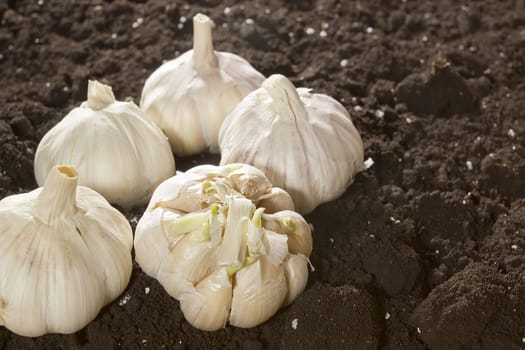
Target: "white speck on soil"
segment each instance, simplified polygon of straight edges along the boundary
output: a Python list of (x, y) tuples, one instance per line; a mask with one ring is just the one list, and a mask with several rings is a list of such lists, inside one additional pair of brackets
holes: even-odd
[(473, 170), (473, 166), (471, 161), (466, 161), (466, 166), (469, 171)]
[(374, 160), (370, 157), (366, 159), (363, 164), (365, 169), (365, 170), (370, 168), (374, 164)]
[(322, 28), (325, 29), (329, 28), (329, 24), (325, 22), (322, 23)]
[(417, 327), (417, 333), (420, 334), (422, 333), (419, 327)]
[(231, 12), (231, 8), (229, 7), (225, 7), (224, 12), (225, 15), (227, 15)]
[(145, 290), (144, 291), (146, 295), (150, 293), (150, 288), (149, 287), (145, 287)]
[(384, 111), (378, 109), (377, 111), (376, 109), (375, 116), (380, 119), (382, 119), (383, 118), (385, 113), (384, 112)]
[(116, 33), (112, 33), (111, 37), (112, 39), (116, 39), (117, 38), (117, 34)]
[(515, 133), (513, 129), (509, 129), (507, 133), (508, 136), (513, 138), (515, 137)]
[(514, 244), (512, 245), (511, 246), (512, 251), (513, 250), (517, 250), (518, 249), (518, 245)]
[(367, 27), (366, 30), (367, 33), (369, 34), (373, 32), (375, 30), (371, 27)]
[(131, 295), (127, 294), (119, 301), (118, 305), (121, 306), (125, 305), (131, 298)]
[(188, 19), (184, 16), (182, 16), (179, 18), (179, 22), (181, 23), (185, 23), (187, 20)]
[(363, 109), (361, 106), (357, 105), (355, 107), (354, 105), (354, 110), (357, 112), (361, 112)]
[(428, 42), (428, 36), (424, 35), (423, 37), (422, 35), (421, 41), (424, 42)]
[(385, 314), (385, 320), (388, 320), (391, 316), (388, 312)]
[(298, 325), (298, 318), (294, 318), (296, 319), (293, 319), (291, 325), (294, 330), (296, 330)]
[(323, 38), (327, 36), (327, 32), (323, 30), (321, 32), (320, 30), (319, 36)]
[(50, 82), (46, 82), (45, 85), (48, 89), (51, 85)]
[(305, 33), (308, 35), (313, 35), (315, 33), (315, 29), (311, 27), (309, 27), (305, 29)]
[(248, 18), (245, 20), (246, 24), (252, 25), (253, 23), (254, 25), (254, 20), (252, 18)]
[(346, 67), (348, 64), (348, 60), (346, 59), (342, 59), (340, 62), (340, 66), (342, 67)]

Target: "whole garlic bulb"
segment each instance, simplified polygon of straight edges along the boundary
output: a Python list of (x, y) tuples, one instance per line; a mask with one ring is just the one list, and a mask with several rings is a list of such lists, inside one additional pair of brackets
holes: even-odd
[(54, 166), (60, 164), (69, 164), (75, 167), (80, 175), (79, 184), (93, 189), (103, 195), (109, 202), (118, 204), (126, 208), (147, 203), (153, 191), (158, 184), (175, 173), (175, 162), (167, 139), (157, 127), (143, 118), (141, 110), (132, 102), (122, 102), (116, 101), (110, 86), (94, 81), (89, 81), (87, 101), (67, 115), (43, 137), (37, 148), (34, 165), (35, 175), (38, 184), (42, 186), (46, 179), (47, 175)]
[[(216, 330), (224, 327), (227, 322), (237, 327), (253, 327), (269, 319), (279, 308), (292, 302), (305, 288), (308, 276), (307, 264), (312, 248), (312, 238), (310, 228), (302, 216), (293, 211), (293, 202), (285, 191), (274, 188), (259, 169), (243, 164), (232, 164), (225, 166), (202, 165), (178, 174), (162, 183), (155, 191), (149, 205), (137, 226), (134, 245), (136, 259), (145, 273), (159, 280), (168, 293), (179, 300), (185, 317), (193, 326), (205, 330)], [(266, 213), (261, 204), (267, 205), (271, 209)]]
[(82, 328), (95, 318), (102, 307), (119, 296), (128, 284), (132, 268), (131, 252), (132, 244), (132, 232), (128, 221), (100, 195), (87, 187), (77, 186), (77, 176), (73, 167), (57, 166), (52, 169), (43, 188), (39, 188), (31, 192), (7, 197), (0, 201), (0, 324), (20, 335), (33, 337), (49, 333), (72, 333)]
[(193, 17), (193, 27), (194, 31), (193, 48), (175, 59), (165, 63), (148, 78), (142, 91), (141, 106), (147, 118), (155, 123), (165, 132), (169, 139), (174, 152), (178, 156), (186, 156), (200, 153), (207, 150), (218, 154), (218, 132), (224, 118), (247, 94), (261, 85), (264, 77), (240, 56), (226, 52), (213, 51), (212, 32), (213, 22), (204, 14), (198, 14)]
[(354, 126), (348, 113), (341, 104), (327, 95), (311, 93), (309, 89), (303, 88), (296, 89), (286, 77), (277, 74), (271, 76), (263, 82), (262, 87), (249, 94), (228, 116), (223, 123), (219, 136), (219, 142), (221, 153), (221, 165), (240, 162), (252, 165), (262, 170), (273, 184), (286, 190), (292, 197), (298, 212), (305, 214), (311, 212), (317, 205), (338, 198), (351, 183), (354, 175), (363, 169), (363, 145), (360, 135)]

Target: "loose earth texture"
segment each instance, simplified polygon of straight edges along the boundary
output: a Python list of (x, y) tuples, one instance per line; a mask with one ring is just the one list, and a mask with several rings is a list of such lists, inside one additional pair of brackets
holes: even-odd
[[(215, 20), (215, 49), (241, 54), (266, 76), (276, 72), (289, 76), (295, 84), (337, 97), (349, 111), (365, 143), (365, 157), (373, 158), (374, 166), (357, 176), (354, 183), (340, 199), (321, 206), (305, 218), (314, 226), (313, 271), (304, 294), (266, 323), (253, 329), (226, 328), (214, 333), (198, 331), (184, 320), (177, 302), (135, 264), (130, 285), (119, 299), (107, 306), (88, 327), (72, 335), (49, 335), (33, 339), (17, 336), (0, 326), (0, 348), (5, 349), (331, 349), (525, 349), (525, 5), (523, 0), (461, 2), (449, 0), (297, 1), (196, 1), (191, 4), (160, 0), (71, 1), (51, 0), (4, 0), (0, 2), (0, 197), (34, 189), (33, 156), (41, 137), (71, 109), (84, 101), (89, 77), (111, 84), (118, 99), (138, 101), (144, 81), (162, 62), (173, 58), (191, 47), (191, 16), (201, 11)], [(176, 160), (179, 171), (204, 162), (218, 163), (220, 157), (206, 155)], [(124, 212), (134, 226), (145, 208)]]

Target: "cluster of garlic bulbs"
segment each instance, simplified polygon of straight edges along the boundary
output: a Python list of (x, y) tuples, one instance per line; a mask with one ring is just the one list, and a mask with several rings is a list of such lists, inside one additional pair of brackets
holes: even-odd
[(218, 133), (223, 120), (226, 116), (247, 94), (261, 85), (265, 77), (256, 70), (243, 58), (232, 53), (213, 51), (212, 33), (213, 21), (203, 14), (198, 14), (193, 17), (194, 38), (193, 48), (175, 59), (165, 63), (148, 78), (142, 92), (141, 105), (146, 117), (160, 127), (168, 137), (174, 152), (178, 156), (186, 156), (200, 153), (207, 150), (214, 153), (218, 153)]
[(147, 203), (153, 191), (158, 184), (175, 173), (175, 162), (167, 139), (157, 127), (143, 118), (142, 111), (132, 102), (121, 102), (116, 100), (110, 86), (89, 80), (87, 101), (71, 111), (43, 137), (38, 146), (35, 157), (34, 167), (37, 183), (42, 187), (50, 170), (57, 164), (67, 164), (75, 167), (79, 174), (79, 185), (87, 186), (102, 194), (109, 202), (118, 204), (126, 208)]
[(134, 244), (137, 262), (146, 273), (159, 280), (168, 293), (179, 300), (185, 317), (192, 325), (204, 330), (216, 330), (224, 327), (227, 322), (237, 327), (252, 327), (266, 321), (281, 307), (291, 302), (305, 288), (308, 276), (307, 264), (312, 248), (312, 238), (310, 229), (303, 217), (294, 211), (293, 201), (285, 191), (273, 187), (261, 171), (251, 166), (242, 164), (232, 164), (224, 166), (202, 165), (178, 174), (162, 183), (154, 193), (146, 211), (137, 226)]
[(221, 152), (221, 164), (240, 163), (250, 164), (262, 170), (273, 184), (283, 188), (289, 192), (299, 212), (307, 214), (320, 204), (338, 198), (351, 183), (354, 175), (363, 169), (364, 150), (361, 138), (345, 108), (334, 99), (326, 95), (311, 93), (309, 89), (303, 88), (296, 89), (286, 77), (278, 74), (271, 76), (263, 82), (262, 87), (249, 94), (226, 118), (220, 130), (219, 141)]
[(131, 252), (133, 240), (132, 230), (126, 218), (109, 204), (100, 194), (86, 187), (77, 186), (77, 175), (73, 167), (57, 166), (51, 170), (43, 187), (28, 193), (10, 196), (0, 200), (0, 323), (15, 333), (26, 336), (37, 336), (49, 333), (71, 333), (79, 330), (95, 318), (102, 307), (116, 298), (128, 284), (132, 268)]

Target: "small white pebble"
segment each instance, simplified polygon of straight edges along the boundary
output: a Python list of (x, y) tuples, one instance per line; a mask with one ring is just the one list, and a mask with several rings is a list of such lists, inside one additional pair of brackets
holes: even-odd
[(127, 304), (127, 302), (131, 299), (131, 295), (127, 294), (118, 302), (119, 306), (123, 306), (123, 305)]
[(322, 28), (325, 29), (329, 28), (329, 24), (325, 22), (322, 23)]
[(473, 170), (473, 166), (471, 161), (466, 161), (466, 165), (468, 170)]
[(183, 7), (184, 10), (189, 10), (190, 6), (187, 4), (186, 3)]
[(315, 33), (315, 29), (311, 27), (309, 27), (305, 29), (305, 33), (308, 35), (313, 35)]
[(48, 89), (51, 85), (50, 82), (46, 82), (45, 85)]
[(321, 38), (322, 36), (323, 38), (327, 36), (327, 32), (323, 30), (322, 31), (321, 30), (319, 34)]
[(355, 107), (354, 105), (354, 110), (357, 112), (361, 112), (363, 109), (361, 106), (357, 105)]
[(525, 337), (523, 337), (522, 340), (523, 343), (525, 343)]
[(516, 146), (514, 145), (513, 144), (511, 148), (514, 152), (516, 150)]
[(513, 138), (515, 137), (515, 133), (513, 129), (509, 129), (507, 133), (508, 136)]
[(265, 14), (267, 14), (267, 15), (271, 13), (271, 10), (268, 8), (265, 9)]
[(490, 75), (492, 72), (493, 71), (489, 68), (485, 69), (483, 73), (486, 75)]
[(291, 39), (292, 38), (294, 37), (294, 33), (293, 32), (289, 32), (288, 35)]
[(511, 247), (512, 250), (517, 250), (518, 248), (519, 247), (515, 244), (511, 245)]
[(65, 92), (68, 92), (69, 91), (69, 87), (68, 86), (64, 86), (62, 90)]
[(425, 62), (425, 61), (422, 57), (420, 60), (419, 58), (419, 63), (422, 64), (426, 63)]
[(44, 1), (42, 0), (38, 0), (37, 4), (38, 6), (42, 6), (44, 3)]
[(405, 119), (408, 124), (412, 123), (413, 121), (410, 117), (406, 117)]
[(117, 34), (116, 33), (112, 33), (111, 36), (112, 39), (116, 39), (117, 38)]
[(369, 237), (373, 239), (375, 238), (375, 235), (374, 234), (370, 234)]
[(34, 41), (35, 44), (39, 44), (41, 41), (41, 39), (39, 38), (35, 38)]
[(469, 49), (470, 52), (476, 52), (477, 50), (478, 49), (474, 46), (470, 46)]
[(144, 291), (146, 295), (150, 293), (150, 288), (149, 287), (145, 287), (145, 290)]
[(224, 12), (225, 15), (227, 15), (231, 12), (231, 8), (229, 7), (225, 7)]
[(346, 59), (342, 59), (340, 62), (340, 66), (342, 67), (346, 67), (348, 64), (348, 60)]
[(298, 325), (298, 318), (294, 318), (296, 319), (293, 319), (291, 325), (294, 330), (296, 330)]
[(419, 327), (417, 327), (417, 333), (420, 334), (422, 333)]
[(499, 55), (500, 57), (504, 58), (506, 56), (504, 52), (500, 52)]
[(367, 27), (366, 30), (367, 33), (369, 34), (373, 32), (375, 30), (371, 27)]
[(383, 112), (385, 111), (380, 110), (376, 110), (375, 115), (377, 118), (381, 119), (383, 118), (385, 113)]
[(370, 157), (366, 159), (363, 164), (365, 169), (365, 170), (370, 168), (374, 164), (374, 160)]
[(439, 254), (440, 251), (439, 250), (435, 250), (435, 254)]
[(329, 238), (330, 241), (333, 245), (334, 241), (334, 238)]
[(254, 24), (254, 20), (252, 18), (248, 18), (245, 20), (246, 24), (250, 24), (248, 25)]
[(179, 23), (178, 22), (177, 27), (179, 30), (183, 29), (184, 26), (183, 23)]
[(467, 203), (465, 199), (463, 199), (462, 202), (463, 205), (466, 205)]
[(146, 341), (148, 340), (144, 339), (142, 340), (142, 344), (144, 344), (148, 342)]
[(422, 42), (428, 42), (428, 38), (425, 34), (421, 39)]
[(385, 315), (385, 320), (388, 320), (391, 316), (387, 311)]

